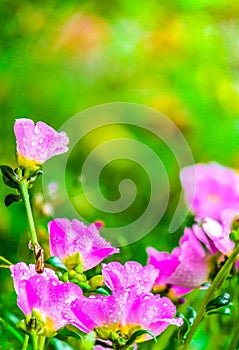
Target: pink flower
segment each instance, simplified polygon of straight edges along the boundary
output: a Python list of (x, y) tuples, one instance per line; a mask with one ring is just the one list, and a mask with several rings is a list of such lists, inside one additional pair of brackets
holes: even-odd
[(38, 122), (35, 126), (33, 121), (29, 119), (22, 118), (16, 120), (14, 127), (17, 145), (17, 157), (19, 166), (27, 167), (33, 170), (37, 170), (45, 161), (54, 156), (65, 152), (68, 150), (68, 146), (69, 140), (65, 132), (61, 132), (59, 133), (49, 126), (42, 122)]
[(70, 309), (70, 303), (74, 300), (82, 296), (82, 292), (81, 288), (74, 284), (68, 282), (64, 283), (59, 281), (54, 271), (47, 268), (45, 268), (44, 272), (40, 275), (36, 273), (35, 268), (33, 264), (28, 267), (25, 263), (19, 263), (10, 267), (12, 274), (14, 285), (17, 295), (17, 303), (19, 307), (25, 315), (32, 315), (32, 311), (33, 309), (39, 313), (41, 320), (44, 324), (43, 328), (46, 336), (48, 336), (60, 328), (71, 323), (74, 316)]
[[(119, 334), (125, 339), (129, 338), (136, 330), (142, 329), (146, 329), (154, 333), (156, 336), (160, 334), (171, 324), (178, 326), (182, 325), (183, 321), (179, 318), (174, 318), (176, 311), (176, 307), (168, 298), (146, 293), (139, 295), (131, 288), (113, 293), (111, 296), (92, 296), (88, 298), (84, 297), (72, 302), (71, 308), (79, 321), (72, 323), (84, 331), (90, 332), (94, 330), (99, 338), (103, 335), (105, 340), (110, 339), (110, 333)], [(148, 335), (138, 338), (136, 342), (139, 342), (150, 339)]]
[(206, 282), (209, 273), (208, 258), (199, 240), (196, 238), (191, 229), (186, 228), (183, 235), (180, 240), (180, 245), (172, 251), (171, 255), (165, 252), (159, 252), (153, 248), (147, 248), (148, 257), (148, 263), (156, 267), (160, 272), (158, 278), (156, 279), (154, 289), (162, 290), (164, 286), (164, 290), (170, 289), (169, 294), (172, 297), (178, 297), (183, 295), (190, 291), (193, 288), (200, 287), (202, 283)]
[(102, 274), (104, 277), (104, 282), (113, 292), (128, 288), (132, 286), (137, 294), (146, 293), (151, 291), (154, 284), (155, 280), (159, 273), (160, 272), (151, 265), (143, 266), (137, 262), (130, 261), (122, 265), (117, 262), (111, 262), (108, 264), (102, 264)]
[(177, 254), (178, 249), (176, 248), (171, 254), (171, 255), (167, 252), (160, 252), (153, 248), (150, 247), (146, 249), (148, 256), (148, 263), (156, 267), (159, 271), (159, 275), (154, 284), (153, 291), (160, 293), (166, 293), (172, 300), (177, 299), (182, 296), (186, 294), (192, 290), (191, 288), (184, 288), (179, 286), (173, 285), (168, 282), (168, 278), (172, 275), (180, 263)]
[[(207, 237), (210, 245), (212, 246), (214, 245), (217, 251), (218, 251), (225, 255), (230, 255), (234, 248), (235, 244), (233, 241), (231, 241), (229, 236), (231, 231), (228, 227), (223, 225), (217, 221), (210, 218), (205, 218), (201, 224), (202, 228), (202, 230)], [(209, 245), (206, 245), (208, 248), (209, 249)], [(194, 224), (193, 228), (196, 226)], [(215, 249), (214, 252), (216, 252)], [(195, 231), (196, 227), (194, 230)]]
[[(99, 235), (99, 231), (94, 223), (88, 226), (75, 219), (71, 221), (65, 218), (59, 218), (49, 222), (48, 226), (50, 235), (50, 251), (51, 255), (59, 257), (66, 265), (70, 265), (78, 252), (81, 260), (75, 260), (75, 265), (81, 263), (84, 271), (92, 268), (100, 263), (105, 258), (113, 254), (119, 252), (119, 249), (113, 247), (103, 238)], [(73, 268), (76, 266), (70, 266)]]
[(233, 208), (239, 205), (239, 175), (233, 170), (215, 163), (210, 163), (208, 164), (199, 164), (187, 167), (182, 170), (180, 176), (183, 187), (185, 191), (186, 202), (196, 216), (202, 218), (209, 217), (213, 219), (219, 219), (221, 212), (225, 209)]

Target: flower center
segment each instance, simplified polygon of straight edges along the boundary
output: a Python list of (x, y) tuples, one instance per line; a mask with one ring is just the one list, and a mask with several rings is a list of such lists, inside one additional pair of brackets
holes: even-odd
[(220, 196), (217, 195), (212, 193), (213, 194), (209, 194), (208, 197), (208, 199), (211, 204), (215, 204), (219, 203), (221, 199)]
[[(94, 329), (97, 335), (97, 337), (103, 340), (110, 340), (114, 345), (123, 347), (135, 332), (140, 330), (143, 328), (139, 325), (131, 324), (123, 326), (119, 324), (113, 324), (109, 325), (106, 325), (101, 327), (97, 327)], [(145, 335), (143, 335), (138, 337), (135, 341), (136, 343), (141, 342), (145, 340)]]

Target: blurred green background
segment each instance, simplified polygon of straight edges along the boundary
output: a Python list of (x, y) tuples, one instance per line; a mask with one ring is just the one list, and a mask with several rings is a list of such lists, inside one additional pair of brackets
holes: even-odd
[[(57, 129), (72, 116), (87, 108), (100, 104), (119, 101), (137, 103), (152, 107), (163, 113), (174, 122), (188, 141), (196, 162), (216, 161), (234, 168), (238, 168), (239, 106), (239, 74), (238, 65), (239, 3), (226, 0), (130, 1), (126, 0), (110, 1), (73, 1), (10, 1), (1, 0), (0, 5), (1, 35), (0, 77), (0, 163), (15, 167), (15, 140), (12, 127), (16, 118), (25, 117), (46, 122)], [(171, 189), (169, 206), (160, 224), (145, 238), (129, 246), (122, 248), (122, 255), (118, 259), (123, 262), (130, 259), (146, 263), (145, 247), (151, 245), (161, 250), (171, 250), (178, 242), (182, 229), (172, 235), (168, 235), (168, 223), (176, 206), (180, 189), (177, 164), (167, 150), (159, 149), (168, 172)], [(15, 204), (8, 208), (4, 208), (3, 199), (9, 191), (2, 183), (0, 190), (0, 254), (15, 263), (21, 260), (32, 262), (31, 254), (27, 249), (27, 226), (23, 205)], [(90, 221), (101, 219), (110, 226), (113, 220), (103, 213), (101, 217), (84, 200), (78, 178), (80, 174), (79, 169), (82, 161), (94, 144), (94, 135), (84, 141), (69, 161), (67, 182), (70, 195), (76, 207)], [(133, 164), (118, 161), (102, 174), (102, 190), (109, 199), (118, 198), (117, 183), (130, 173), (138, 188), (142, 188), (147, 179), (143, 170)], [(6, 311), (22, 316), (15, 306), (16, 299), (8, 270), (1, 269), (1, 304), (5, 308), (0, 314), (7, 318)], [(40, 179), (33, 193), (36, 221), (41, 241), (47, 251), (47, 236), (46, 227), (49, 217), (44, 216)], [(110, 137), (119, 137), (128, 133), (134, 138), (145, 142), (157, 152), (159, 146), (157, 139), (137, 129), (124, 127), (109, 130)], [(138, 213), (130, 210), (113, 221), (127, 223)], [(147, 192), (137, 198), (137, 208), (141, 213), (148, 198)], [(2, 336), (2, 349), (11, 349)], [(199, 344), (194, 349), (206, 349), (206, 345)], [(160, 345), (150, 345), (154, 349), (161, 349)], [(172, 343), (164, 348), (173, 349)], [(103, 133), (105, 138), (105, 131), (99, 131), (98, 136)]]

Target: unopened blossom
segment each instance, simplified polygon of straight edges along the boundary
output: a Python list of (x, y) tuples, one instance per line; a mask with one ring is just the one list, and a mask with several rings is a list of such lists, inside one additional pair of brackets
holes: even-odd
[(152, 290), (155, 280), (160, 272), (154, 266), (150, 265), (143, 266), (139, 263), (134, 261), (129, 261), (122, 265), (118, 262), (111, 262), (107, 264), (102, 264), (102, 276), (103, 274), (105, 284), (114, 292), (120, 290), (125, 289), (129, 287), (133, 287), (137, 294), (149, 292)]
[[(98, 338), (110, 340), (113, 333), (115, 337), (120, 336), (124, 339), (129, 339), (134, 332), (141, 329), (145, 329), (151, 331), (157, 336), (163, 332), (170, 324), (178, 326), (182, 325), (183, 321), (179, 318), (174, 318), (176, 312), (176, 308), (172, 302), (167, 298), (149, 293), (143, 293), (139, 295), (135, 292), (133, 288), (130, 288), (113, 293), (111, 296), (92, 296), (88, 298), (83, 297), (71, 303), (71, 308), (77, 317), (78, 321), (72, 323), (83, 331), (88, 332), (95, 331)], [(140, 342), (150, 339), (149, 335), (143, 335), (135, 341)]]
[(40, 276), (35, 270), (35, 265), (31, 264), (29, 267), (24, 263), (18, 263), (9, 267), (12, 273), (14, 285), (17, 295), (17, 303), (19, 307), (23, 312), (25, 316), (31, 316), (33, 310), (38, 313), (40, 319), (43, 323), (42, 335), (49, 336), (53, 335), (60, 328), (71, 323), (74, 316), (70, 309), (70, 303), (74, 300), (82, 296), (82, 289), (76, 285), (69, 282), (63, 283), (59, 281), (54, 271), (47, 268), (44, 271)]
[(50, 252), (52, 256), (58, 256), (65, 264), (68, 268), (73, 269), (76, 265), (81, 264), (83, 271), (85, 271), (94, 267), (99, 264), (102, 260), (114, 253), (119, 253), (119, 249), (113, 247), (99, 234), (99, 230), (95, 224), (91, 224), (88, 226), (78, 220), (74, 219), (71, 221), (65, 218), (59, 218), (49, 222), (48, 226), (50, 237)]
[[(223, 224), (217, 221), (210, 218), (205, 218), (200, 225), (201, 226), (201, 231), (202, 233), (200, 238), (198, 234), (197, 236), (206, 246), (208, 250), (215, 254), (215, 253), (220, 252), (225, 255), (230, 255), (234, 248), (235, 244), (230, 238), (230, 233), (231, 231), (227, 225), (224, 226)], [(197, 225), (193, 225), (192, 229), (196, 235), (200, 229), (200, 228), (197, 228)], [(202, 237), (204, 233), (205, 238), (203, 241)]]
[(164, 289), (170, 288), (171, 290), (169, 294), (172, 297), (178, 297), (188, 292), (193, 288), (200, 287), (202, 283), (206, 282), (209, 273), (208, 258), (200, 242), (191, 231), (191, 229), (186, 228), (183, 235), (180, 240), (179, 246), (174, 249), (171, 254), (164, 252), (159, 252), (153, 248), (147, 248), (148, 258), (148, 263), (160, 270), (159, 275), (155, 282), (155, 289), (160, 291)]
[(59, 154), (64, 153), (68, 150), (68, 146), (69, 140), (65, 132), (58, 132), (43, 122), (37, 122), (35, 126), (34, 123), (31, 119), (21, 118), (22, 119), (17, 119), (14, 125), (14, 130), (16, 138), (17, 148), (17, 158), (19, 166), (27, 168), (34, 171), (38, 169), (45, 161), (54, 156)]
[(238, 207), (239, 203), (239, 176), (234, 170), (214, 162), (206, 164), (199, 164), (182, 169), (180, 176), (183, 188), (184, 188), (186, 201), (193, 214), (200, 218), (209, 217), (213, 219), (220, 219), (220, 216), (223, 210)]

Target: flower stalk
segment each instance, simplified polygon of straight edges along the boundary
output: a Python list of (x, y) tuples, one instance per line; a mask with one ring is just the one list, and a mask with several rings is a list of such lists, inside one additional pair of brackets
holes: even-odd
[(219, 288), (220, 288), (225, 280), (225, 279), (229, 273), (236, 258), (239, 253), (239, 244), (237, 244), (232, 253), (228, 259), (218, 273), (213, 281), (204, 298), (198, 311), (197, 315), (191, 328), (186, 339), (185, 343), (181, 346), (180, 350), (186, 350), (190, 344), (191, 341), (204, 315), (205, 311), (205, 309), (208, 303), (213, 297), (214, 292)]
[(29, 336), (30, 335), (26, 334), (24, 340), (23, 347), (22, 345), (22, 350), (27, 350), (27, 348), (29, 340)]
[(31, 243), (33, 247), (34, 255), (36, 263), (36, 271), (41, 274), (44, 270), (44, 252), (39, 243), (38, 242), (35, 226), (31, 207), (29, 195), (28, 190), (28, 183), (27, 179), (23, 178), (23, 179), (19, 181), (19, 188), (22, 195), (23, 201), (25, 206), (27, 218), (29, 226), (30, 236)]
[(39, 342), (38, 340), (39, 349), (37, 350), (44, 350), (45, 343), (46, 337), (42, 336), (39, 336)]
[(22, 196), (26, 211), (27, 218), (29, 226), (31, 243), (32, 243), (33, 246), (39, 244), (37, 238), (37, 236), (34, 221), (32, 211), (30, 201), (28, 190), (28, 183), (25, 179), (19, 182), (19, 186)]
[(35, 331), (34, 330), (31, 334), (32, 340), (32, 344), (33, 350), (39, 350), (38, 345), (38, 337)]

